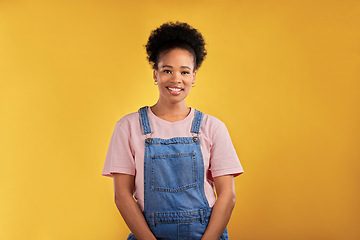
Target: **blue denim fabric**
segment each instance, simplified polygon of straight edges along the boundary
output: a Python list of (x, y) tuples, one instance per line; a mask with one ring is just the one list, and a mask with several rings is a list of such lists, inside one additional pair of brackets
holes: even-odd
[[(144, 174), (144, 217), (154, 235), (158, 239), (174, 240), (201, 239), (206, 229), (211, 213), (212, 209), (209, 205), (204, 190), (204, 171), (203, 158), (200, 146), (200, 141), (198, 136), (203, 116), (202, 112), (195, 110), (195, 115), (192, 126), (191, 131), (195, 137), (177, 137), (169, 139), (151, 138), (152, 133), (147, 111), (147, 106), (139, 109), (140, 116), (143, 134), (147, 136), (145, 143)], [(220, 239), (229, 239), (226, 228)], [(136, 239), (132, 232), (127, 239)]]
[[(192, 239), (200, 240), (205, 232), (209, 220), (207, 219), (202, 225), (201, 222), (183, 223), (172, 223), (160, 224), (155, 228), (150, 228), (151, 230), (158, 240), (188, 240)], [(219, 240), (228, 240), (228, 234), (226, 228)], [(131, 232), (127, 239), (128, 240), (137, 240), (135, 236)]]

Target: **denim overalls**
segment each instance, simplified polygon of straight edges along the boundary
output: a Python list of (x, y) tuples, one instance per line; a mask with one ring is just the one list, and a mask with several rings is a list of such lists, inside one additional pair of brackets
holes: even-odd
[[(212, 209), (209, 205), (204, 190), (204, 166), (199, 137), (198, 136), (203, 117), (203, 113), (196, 109), (191, 131), (194, 137), (175, 137), (170, 139), (152, 138), (152, 132), (146, 106), (139, 109), (143, 134), (146, 135), (145, 144), (144, 169), (144, 209), (143, 214), (151, 230), (157, 239), (176, 240), (182, 240), (193, 239), (200, 240), (204, 233), (208, 224)], [(220, 239), (229, 239), (226, 228)], [(136, 239), (132, 232), (127, 239)]]

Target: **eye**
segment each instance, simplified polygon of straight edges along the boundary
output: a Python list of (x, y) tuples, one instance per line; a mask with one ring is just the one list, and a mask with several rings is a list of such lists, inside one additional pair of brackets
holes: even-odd
[(171, 71), (166, 69), (167, 70), (162, 71), (166, 73), (171, 73)]
[(187, 71), (183, 71), (182, 74), (189, 74), (189, 72)]

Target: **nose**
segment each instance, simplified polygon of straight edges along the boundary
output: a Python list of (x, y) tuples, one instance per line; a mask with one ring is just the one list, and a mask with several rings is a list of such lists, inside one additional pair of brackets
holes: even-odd
[(172, 78), (173, 81), (178, 83), (182, 82), (182, 77), (181, 73), (175, 72), (173, 75), (173, 80)]

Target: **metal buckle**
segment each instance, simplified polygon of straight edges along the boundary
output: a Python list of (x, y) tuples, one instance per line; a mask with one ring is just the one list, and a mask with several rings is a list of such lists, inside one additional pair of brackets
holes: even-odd
[(149, 143), (151, 142), (152, 138), (152, 136), (153, 132), (152, 132), (148, 134), (146, 134), (146, 142)]
[(193, 137), (193, 141), (195, 142), (198, 141), (199, 137), (200, 131), (199, 134), (195, 133), (192, 133)]

